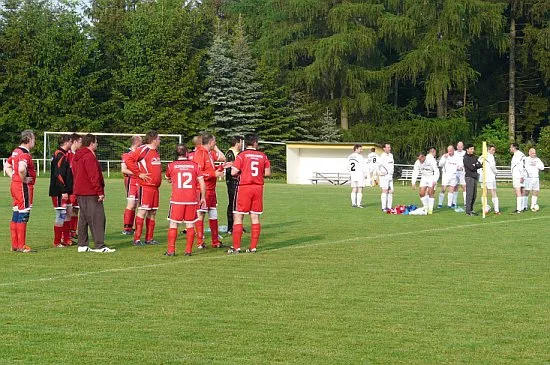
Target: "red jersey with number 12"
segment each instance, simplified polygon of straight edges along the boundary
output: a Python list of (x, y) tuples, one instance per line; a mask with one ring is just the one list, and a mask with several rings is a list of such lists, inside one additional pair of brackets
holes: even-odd
[(239, 185), (264, 185), (264, 172), (266, 168), (270, 168), (270, 161), (264, 153), (252, 148), (248, 148), (237, 155), (233, 167), (240, 171), (239, 180)]
[(166, 178), (171, 180), (172, 187), (170, 203), (175, 204), (198, 204), (197, 195), (197, 188), (199, 184), (199, 179), (204, 179), (200, 172), (199, 166), (194, 162), (186, 159), (182, 159), (171, 162), (168, 166), (165, 175)]

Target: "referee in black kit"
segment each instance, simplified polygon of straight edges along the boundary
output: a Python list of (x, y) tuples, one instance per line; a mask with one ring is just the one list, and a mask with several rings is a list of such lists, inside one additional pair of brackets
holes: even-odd
[[(226, 169), (226, 173), (225, 177), (226, 181), (228, 196), (227, 218), (228, 228), (228, 234), (232, 234), (233, 220), (233, 213), (235, 201), (235, 197), (236, 191), (238, 184), (238, 177), (232, 176), (231, 171), (231, 167)], [(226, 157), (226, 162), (234, 162), (238, 154), (242, 148), (242, 142), (243, 140), (241, 136), (233, 136), (230, 141), (231, 147), (225, 155)]]
[(463, 159), (465, 171), (466, 189), (466, 215), (473, 216), (478, 215), (473, 210), (473, 206), (477, 196), (477, 187), (479, 176), (477, 170), (482, 168), (482, 164), (478, 160), (474, 153), (475, 147), (471, 144), (466, 145), (466, 153)]

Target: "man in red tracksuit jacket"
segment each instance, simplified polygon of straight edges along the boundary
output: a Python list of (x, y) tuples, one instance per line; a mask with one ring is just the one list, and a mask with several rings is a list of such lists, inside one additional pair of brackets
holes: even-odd
[[(90, 251), (108, 253), (116, 251), (104, 245), (106, 220), (103, 202), (105, 198), (104, 188), (105, 184), (100, 164), (95, 154), (98, 145), (96, 137), (92, 134), (87, 134), (82, 139), (82, 147), (76, 153), (74, 157), (73, 164), (74, 185), (73, 191), (77, 198), (78, 204), (80, 208), (80, 218), (78, 224), (78, 252), (86, 252)], [(95, 245), (95, 249), (89, 249), (88, 230), (89, 226)]]

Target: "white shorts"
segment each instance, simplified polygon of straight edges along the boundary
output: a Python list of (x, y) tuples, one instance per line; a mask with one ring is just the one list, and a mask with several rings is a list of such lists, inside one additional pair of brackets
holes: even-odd
[[(496, 190), (496, 182), (494, 181), (489, 181), (485, 183), (486, 188), (490, 190)], [(483, 189), (483, 187), (484, 183), (482, 181), (480, 184)]]
[(448, 186), (455, 187), (458, 183), (459, 179), (458, 178), (458, 174), (456, 173), (452, 174), (443, 174), (442, 179), (442, 185), (444, 186)]
[(458, 184), (461, 185), (466, 185), (465, 176), (465, 171), (457, 171), (457, 175)]
[(515, 178), (514, 176), (513, 181), (513, 188), (517, 189), (518, 188), (523, 188), (525, 185), (525, 181), (523, 182), (521, 182), (521, 178)]
[(393, 177), (391, 176), (386, 175), (384, 176), (380, 176), (379, 184), (380, 184), (381, 189), (386, 190), (386, 189), (389, 190), (393, 191), (394, 190), (393, 185)]
[(423, 176), (420, 181), (420, 185), (418, 185), (422, 188), (423, 187), (435, 188), (436, 184), (437, 186), (437, 181), (433, 181), (436, 180), (432, 177), (425, 177)]
[(355, 180), (351, 180), (351, 187), (354, 188), (363, 188), (365, 185), (365, 180), (363, 179), (357, 180), (357, 179)]
[(539, 191), (540, 189), (540, 183), (539, 178), (532, 177), (534, 178), (526, 178), (524, 183), (525, 187), (525, 190), (532, 191)]

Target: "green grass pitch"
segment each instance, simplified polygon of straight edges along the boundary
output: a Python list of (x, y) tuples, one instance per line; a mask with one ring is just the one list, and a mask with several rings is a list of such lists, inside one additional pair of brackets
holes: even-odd
[[(366, 190), (363, 210), (350, 208), (350, 187), (320, 186), (292, 186), (270, 182), (265, 188), (265, 210), (258, 253), (229, 256), (223, 251), (209, 248), (189, 256), (164, 257), (167, 226), (168, 184), (163, 184), (156, 238), (162, 244), (157, 247), (131, 247), (131, 239), (120, 234), (125, 201), (121, 179), (106, 180), (107, 244), (117, 249), (115, 254), (77, 253), (76, 248), (56, 249), (52, 247), (54, 213), (47, 192), (48, 179), (39, 178), (28, 233), (29, 244), (39, 252), (31, 255), (10, 252), (9, 225), (11, 214), (8, 179), (0, 178), (2, 227), (0, 233), (0, 364), (59, 364), (441, 364), (445, 363), (484, 364), (550, 364), (550, 190), (541, 191), (540, 212), (509, 216), (516, 201), (510, 187), (499, 189), (503, 216), (471, 217), (448, 210), (439, 210), (430, 217), (392, 216), (380, 213), (378, 188)], [(418, 204), (417, 193), (401, 185), (396, 189), (394, 204)], [(218, 185), (221, 224), (225, 224), (226, 192), (224, 182)], [(181, 234), (177, 244), (180, 255), (184, 246)], [(245, 233), (242, 244), (247, 248), (250, 236)], [(223, 241), (230, 245), (230, 235)]]

